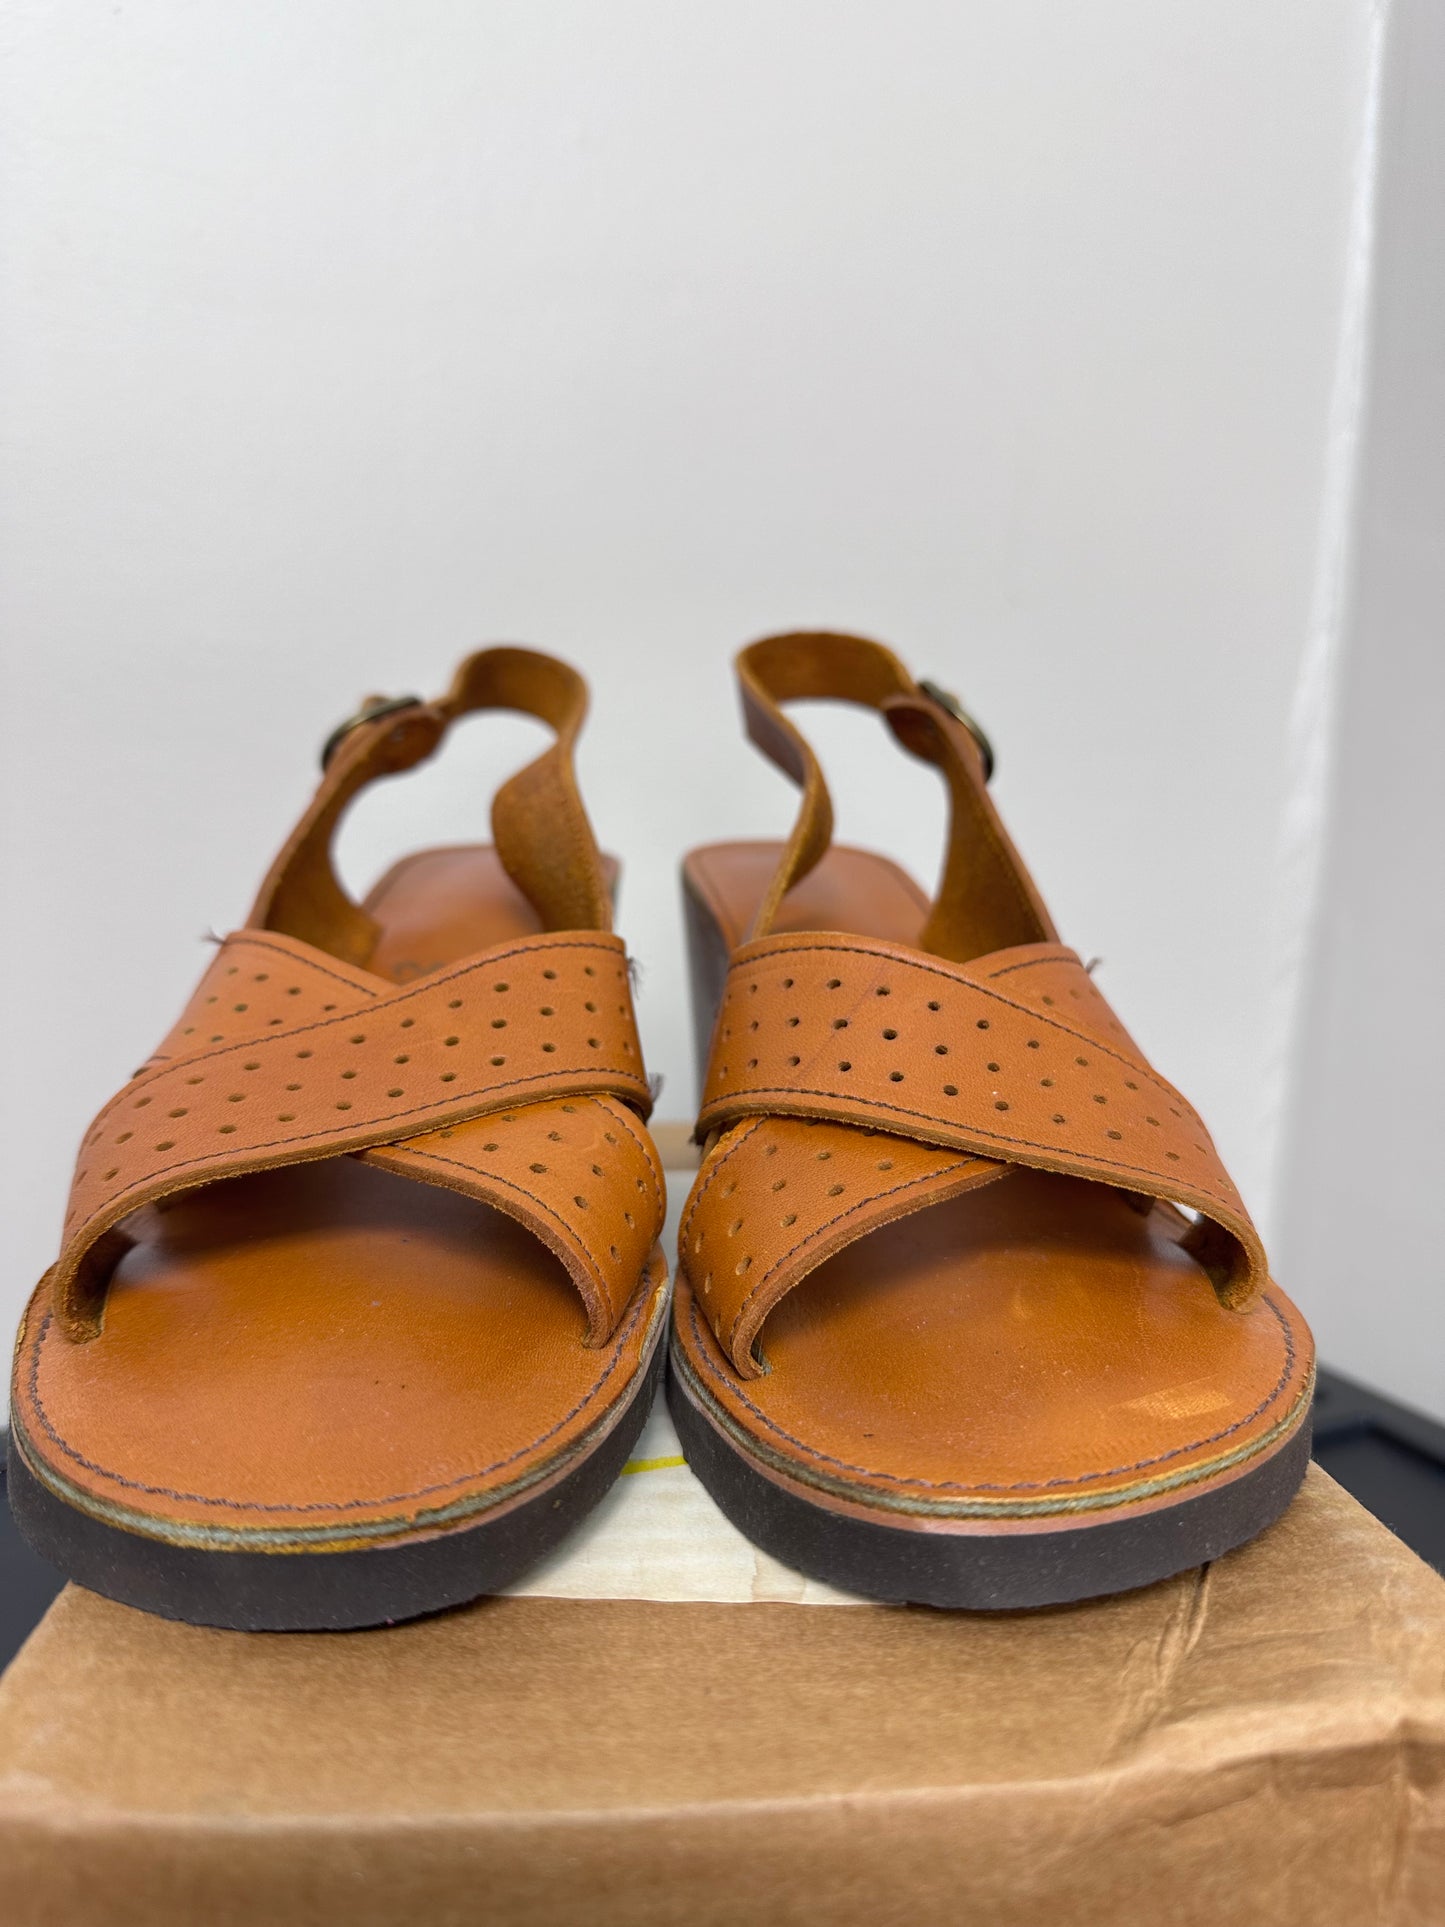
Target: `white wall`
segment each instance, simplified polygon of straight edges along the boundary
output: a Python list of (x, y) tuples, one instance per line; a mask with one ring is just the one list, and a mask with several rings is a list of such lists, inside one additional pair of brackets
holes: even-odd
[[(609, 1), (157, 0), (9, 0), (0, 73), (3, 782), (5, 1315), (50, 1259), (79, 1128), (150, 1047), (203, 962), (199, 934), (232, 923), (307, 789), (317, 739), (367, 689), (439, 688), (455, 655), (485, 638), (527, 639), (571, 655), (597, 687), (582, 773), (603, 839), (627, 859), (624, 926), (646, 966), (644, 1036), (675, 1116), (691, 1095), (673, 870), (690, 841), (783, 831), (791, 800), (735, 730), (728, 652), (765, 628), (823, 622), (875, 631), (966, 697), (1001, 746), (1000, 798), (1069, 939), (1106, 959), (1102, 983), (1158, 1063), (1199, 1102), (1251, 1202), (1267, 1214), (1295, 971), (1296, 887), (1281, 871), (1295, 678), (1320, 617), (1321, 554), (1349, 360), (1352, 244), (1375, 15), (1368, 0), (950, 0), (882, 7), (853, 0)], [(493, 746), (529, 741), (521, 725), (475, 730), (458, 760), (366, 804), (347, 845), (358, 872), (408, 838), (483, 835)], [(933, 863), (936, 800), (860, 720), (828, 738), (844, 746), (843, 831)]]
[(1341, 1368), (1445, 1420), (1445, 1294), (1439, 1228), (1445, 1149), (1445, 1003), (1441, 993), (1445, 937), (1445, 233), (1445, 11), (1438, 0), (1398, 0), (1392, 12), (1381, 100), (1374, 287), (1344, 651), (1337, 695), (1319, 904), (1297, 1034), (1294, 1081), (1277, 1212), (1280, 1263), (1309, 1285), (1309, 1307), (1323, 1353)]

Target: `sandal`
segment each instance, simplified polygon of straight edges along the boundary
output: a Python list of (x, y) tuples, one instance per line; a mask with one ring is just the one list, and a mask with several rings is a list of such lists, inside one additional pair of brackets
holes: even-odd
[[(1073, 951), (1064, 948), (991, 803), (987, 741), (950, 696), (912, 678), (888, 650), (856, 637), (797, 634), (756, 643), (738, 661), (748, 733), (804, 792), (788, 844), (732, 843), (695, 850), (684, 864), (684, 894), (705, 1086), (697, 1132), (705, 1152), (681, 1222), (669, 1399), (690, 1464), (734, 1523), (780, 1561), (858, 1594), (949, 1607), (1022, 1608), (1137, 1587), (1213, 1558), (1274, 1521), (1299, 1485), (1309, 1456), (1314, 1345), (1299, 1312), (1269, 1280), (1262, 1243), (1195, 1112), (1144, 1060)], [(830, 845), (832, 812), (817, 760), (778, 705), (819, 696), (880, 709), (902, 747), (940, 770), (951, 798), (950, 840), (935, 901), (882, 856)]]
[[(241, 1629), (346, 1628), (405, 1618), (499, 1589), (545, 1552), (606, 1492), (645, 1420), (661, 1363), (668, 1276), (660, 1250), (664, 1181), (643, 1122), (650, 1108), (622, 940), (610, 932), (613, 865), (600, 857), (575, 784), (571, 751), (587, 705), (583, 680), (558, 660), (503, 647), (472, 655), (440, 701), (373, 699), (329, 741), (317, 795), (270, 871), (246, 926), (221, 943), (172, 1033), (84, 1135), (59, 1256), (25, 1311), (15, 1358), (9, 1481), (16, 1519), (36, 1550), (83, 1586), (164, 1616)], [(558, 740), (499, 790), (491, 812), (495, 845), (430, 849), (398, 862), (359, 905), (340, 888), (329, 852), (338, 820), (361, 786), (429, 758), (458, 716), (500, 707), (542, 718)]]

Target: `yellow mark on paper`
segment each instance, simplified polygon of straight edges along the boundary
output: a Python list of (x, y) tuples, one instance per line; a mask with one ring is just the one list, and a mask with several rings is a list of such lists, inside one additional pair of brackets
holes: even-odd
[(629, 1460), (622, 1469), (622, 1475), (626, 1475), (682, 1466), (687, 1462), (681, 1454), (654, 1458)]

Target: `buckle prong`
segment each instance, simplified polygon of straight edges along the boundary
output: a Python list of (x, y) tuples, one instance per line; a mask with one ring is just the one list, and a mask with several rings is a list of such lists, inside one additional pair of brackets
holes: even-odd
[(365, 698), (356, 712), (340, 723), (327, 738), (321, 750), (320, 762), (323, 773), (348, 734), (361, 725), (379, 720), (394, 713), (423, 704), (423, 699), (416, 695), (389, 697), (377, 695)]
[(982, 759), (985, 783), (991, 782), (996, 766), (996, 756), (990, 739), (981, 725), (965, 710), (958, 697), (931, 680), (921, 678), (917, 686), (931, 700), (962, 725), (974, 740)]

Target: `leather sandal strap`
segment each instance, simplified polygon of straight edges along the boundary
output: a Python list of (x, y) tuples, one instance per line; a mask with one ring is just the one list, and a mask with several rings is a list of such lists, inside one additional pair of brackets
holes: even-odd
[(1017, 947), (962, 965), (861, 937), (802, 932), (753, 941), (734, 954), (719, 1014), (698, 1128), (700, 1138), (760, 1115), (821, 1118), (1009, 1162), (1091, 1179), (1143, 1196), (1186, 1205), (1202, 1215), (1186, 1242), (1228, 1307), (1249, 1304), (1268, 1280), (1262, 1243), (1198, 1116), (1184, 1098), (1147, 1065), (1072, 951), (1048, 943)]
[(1013, 944), (1057, 941), (1057, 932), (989, 797), (984, 759), (977, 738), (928, 686), (917, 683), (892, 651), (869, 639), (829, 632), (799, 632), (765, 638), (742, 651), (736, 660), (745, 720), (751, 740), (803, 790), (798, 818), (750, 933), (756, 939), (770, 933), (784, 896), (822, 859), (832, 839), (833, 813), (826, 784), (813, 749), (781, 709), (783, 702), (806, 698), (837, 698), (880, 711), (904, 749), (940, 770), (950, 795), (950, 825), (940, 887), (920, 939), (922, 949), (958, 960)]
[(533, 715), (557, 731), (557, 741), (499, 788), (492, 805), (492, 830), (499, 859), (549, 931), (611, 928), (611, 903), (601, 858), (576, 782), (572, 752), (587, 709), (586, 684), (577, 672), (553, 657), (510, 645), (476, 652), (461, 664), (446, 695), (433, 702), (367, 705), (331, 744), (321, 783), (263, 883), (247, 922), (254, 928), (284, 932), (330, 956), (365, 967), (379, 938), (379, 925), (346, 893), (335, 873), (331, 850), (335, 832), (351, 800), (373, 780), (412, 769), (436, 752), (453, 722), (471, 712), (498, 708)]
[(1008, 1175), (1008, 1164), (879, 1132), (812, 1118), (772, 1115), (750, 1118), (727, 1131), (710, 1152), (689, 1199), (679, 1233), (679, 1250), (702, 1314), (741, 1378), (753, 1378), (766, 1369), (756, 1347), (766, 1320), (784, 1296), (833, 1254), (882, 1226)]
[(221, 946), (189, 1008), (198, 1014), (227, 1010), (204, 1044), (179, 1056), (158, 1057), (98, 1113), (81, 1146), (54, 1284), (61, 1325), (75, 1339), (96, 1335), (107, 1279), (128, 1244), (119, 1223), (142, 1205), (223, 1178), (398, 1142), (542, 1099), (619, 1098), (645, 1117), (650, 1109), (622, 939), (608, 933), (586, 931), (521, 938), (404, 986), (369, 980), (290, 939), (246, 931)]

